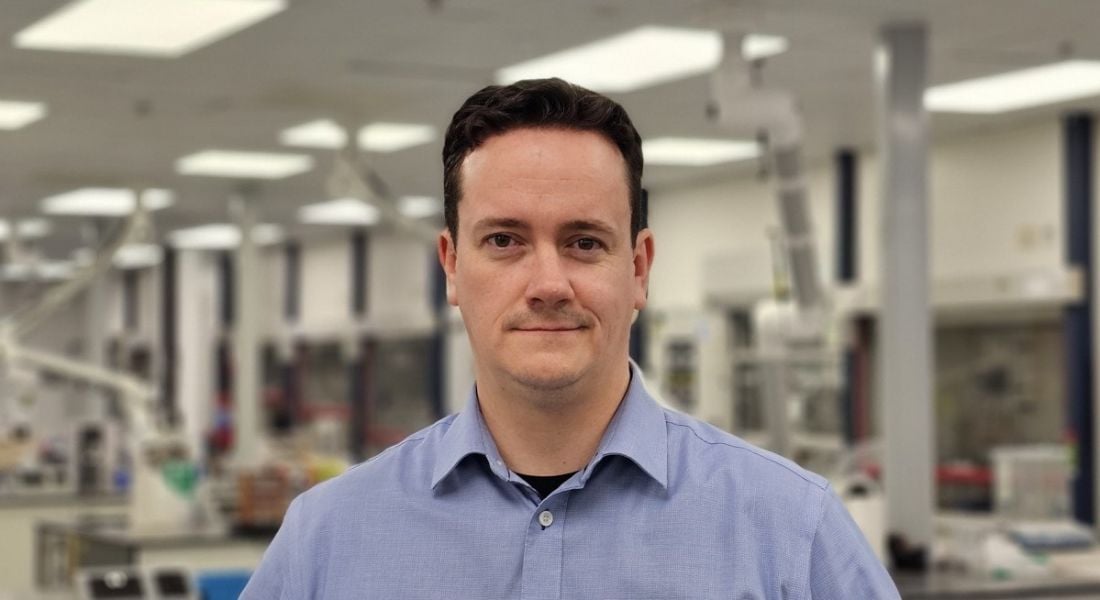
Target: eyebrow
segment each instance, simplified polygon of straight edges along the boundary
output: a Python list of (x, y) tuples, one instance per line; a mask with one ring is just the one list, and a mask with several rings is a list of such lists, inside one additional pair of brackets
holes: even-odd
[(529, 229), (529, 225), (525, 222), (514, 218), (485, 218), (474, 224), (473, 229), (475, 232), (487, 229), (496, 229), (500, 228), (517, 229)]
[[(558, 229), (564, 231), (595, 232), (610, 236), (615, 235), (615, 230), (611, 225), (599, 220), (592, 220), (579, 219), (566, 222)], [(530, 229), (530, 225), (522, 220), (511, 218), (485, 218), (474, 224), (474, 231), (489, 229), (505, 228), (526, 230)]]
[(613, 227), (599, 220), (572, 220), (563, 225), (560, 229), (568, 231), (589, 231), (611, 236), (615, 235), (615, 231)]

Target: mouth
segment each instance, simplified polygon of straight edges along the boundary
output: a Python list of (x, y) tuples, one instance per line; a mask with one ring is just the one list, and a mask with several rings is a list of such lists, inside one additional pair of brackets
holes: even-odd
[(546, 333), (550, 334), (557, 333), (566, 333), (578, 331), (586, 328), (582, 327), (555, 327), (532, 327), (518, 328), (513, 330), (522, 333)]

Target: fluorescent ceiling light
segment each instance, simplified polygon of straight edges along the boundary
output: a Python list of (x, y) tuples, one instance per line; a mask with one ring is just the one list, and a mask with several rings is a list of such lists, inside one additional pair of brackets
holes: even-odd
[(179, 174), (254, 179), (279, 179), (309, 171), (313, 166), (313, 158), (307, 155), (297, 154), (250, 152), (211, 149), (198, 152), (176, 160), (176, 170)]
[(718, 31), (652, 26), (645, 26), (608, 38), (507, 67), (496, 71), (497, 83), (508, 84), (522, 79), (558, 77), (579, 85), (603, 92), (627, 92), (707, 72), (717, 67), (722, 57), (722, 36)]
[(315, 148), (334, 149), (342, 148), (346, 145), (347, 131), (332, 120), (324, 119), (319, 119), (285, 129), (280, 134), (280, 143), (284, 145)]
[(377, 208), (356, 198), (343, 198), (304, 206), (299, 209), (299, 219), (306, 224), (365, 226), (374, 225), (379, 221), (380, 215)]
[[(24, 239), (32, 239), (45, 237), (51, 232), (52, 228), (48, 220), (37, 218), (31, 219), (24, 219), (17, 222), (14, 228), (15, 236)], [(10, 222), (6, 220), (0, 220), (0, 241), (4, 241), (11, 237), (13, 229)]]
[(239, 245), (241, 237), (239, 228), (230, 224), (210, 224), (175, 231), (169, 234), (169, 240), (172, 245), (180, 249), (213, 250), (231, 249)]
[(758, 157), (760, 152), (758, 143), (749, 141), (667, 137), (643, 141), (643, 154), (646, 164), (684, 166), (705, 166), (754, 158)]
[(779, 36), (759, 34), (750, 34), (742, 38), (741, 51), (742, 57), (746, 60), (757, 60), (783, 53), (789, 48), (789, 43), (786, 38)]
[(74, 265), (69, 261), (49, 261), (37, 264), (37, 274), (41, 279), (54, 280), (59, 280), (69, 278), (72, 274), (74, 270)]
[(285, 238), (285, 232), (281, 226), (273, 224), (258, 224), (253, 229), (253, 241), (258, 245), (266, 246), (276, 244), (282, 242)]
[[(436, 129), (430, 125), (422, 124), (378, 122), (362, 127), (357, 134), (357, 143), (362, 150), (377, 152), (393, 152), (430, 142), (436, 138)], [(339, 149), (345, 147), (347, 140), (347, 131), (333, 120), (319, 119), (285, 129), (280, 134), (280, 141), (283, 145), (327, 149)]]
[(19, 48), (176, 58), (229, 36), (281, 11), (287, 6), (285, 0), (77, 0), (62, 7), (48, 16), (15, 34), (13, 44)]
[(433, 216), (442, 212), (443, 208), (442, 204), (439, 199), (429, 196), (407, 196), (399, 199), (398, 208), (402, 215), (409, 218), (421, 218)]
[(30, 265), (22, 263), (10, 263), (8, 264), (0, 265), (0, 278), (7, 281), (12, 281), (29, 279), (32, 273), (32, 269)]
[(47, 112), (45, 103), (31, 102), (0, 100), (0, 130), (17, 130), (43, 118)]
[(405, 123), (376, 122), (363, 127), (358, 134), (358, 145), (364, 150), (378, 152), (392, 152), (431, 142), (436, 136), (435, 128), (430, 125)]
[(172, 206), (175, 200), (174, 192), (170, 190), (157, 188), (142, 189), (141, 196), (142, 204), (145, 209), (150, 212), (160, 210)]
[(73, 263), (68, 261), (48, 261), (36, 263), (11, 263), (0, 266), (0, 279), (8, 281), (24, 281), (33, 279), (48, 280), (61, 280), (70, 277), (75, 269)]
[[(175, 231), (169, 234), (169, 242), (178, 249), (197, 250), (226, 250), (236, 248), (241, 242), (240, 228), (235, 225), (226, 223), (215, 223)], [(253, 241), (260, 246), (275, 242), (282, 238), (282, 230), (277, 225), (267, 224), (257, 224), (252, 231)]]
[(16, 235), (23, 239), (34, 239), (46, 237), (52, 230), (51, 224), (47, 220), (38, 218), (20, 220), (16, 226)]
[(1062, 62), (932, 87), (926, 90), (924, 100), (928, 110), (942, 112), (980, 113), (999, 113), (1093, 96), (1100, 94), (1100, 61), (1069, 60)]
[(113, 263), (115, 267), (122, 269), (137, 269), (151, 267), (161, 263), (163, 256), (163, 252), (161, 246), (154, 244), (128, 244), (119, 248), (113, 258)]
[[(135, 210), (134, 190), (125, 188), (81, 188), (46, 198), (41, 203), (41, 210), (48, 214), (59, 215), (120, 217), (128, 215)], [(147, 189), (142, 192), (142, 204), (149, 211), (161, 210), (174, 204), (174, 195), (170, 190), (160, 189)]]

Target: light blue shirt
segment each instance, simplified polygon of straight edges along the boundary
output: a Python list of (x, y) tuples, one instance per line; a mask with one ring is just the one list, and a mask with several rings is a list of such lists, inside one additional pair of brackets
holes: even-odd
[(505, 465), (481, 416), (475, 392), (462, 412), (449, 416), (338, 477), (303, 493), (293, 502), (280, 529), (241, 598), (247, 600), (446, 598), (451, 599), (767, 599), (866, 600), (899, 597), (892, 581), (825, 480), (783, 458), (757, 448), (729, 434), (655, 403), (635, 370), (627, 392), (590, 463), (544, 499)]

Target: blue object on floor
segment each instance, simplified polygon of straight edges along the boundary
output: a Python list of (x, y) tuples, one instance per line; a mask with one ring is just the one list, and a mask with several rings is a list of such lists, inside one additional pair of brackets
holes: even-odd
[(214, 572), (201, 572), (195, 577), (200, 599), (205, 600), (237, 600), (248, 583), (251, 573), (247, 571), (216, 571)]

